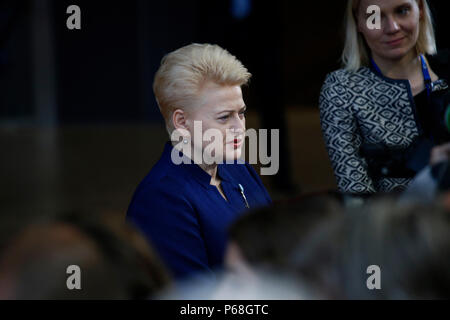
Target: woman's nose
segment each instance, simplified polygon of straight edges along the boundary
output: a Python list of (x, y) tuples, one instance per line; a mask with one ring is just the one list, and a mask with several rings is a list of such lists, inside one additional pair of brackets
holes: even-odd
[(245, 130), (245, 118), (242, 119), (238, 116), (233, 119), (233, 122), (231, 126), (231, 130), (236, 133), (243, 133)]
[(392, 17), (386, 17), (385, 21), (384, 32), (388, 34), (392, 34), (398, 32), (400, 29), (400, 27), (397, 21)]

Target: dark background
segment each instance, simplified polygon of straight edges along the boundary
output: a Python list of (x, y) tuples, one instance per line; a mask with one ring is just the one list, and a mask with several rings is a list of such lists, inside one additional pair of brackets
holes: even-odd
[[(254, 76), (245, 96), (250, 111), (248, 117), (249, 126), (281, 129), (282, 168), (276, 179), (262, 178), (273, 193), (288, 180), (301, 186), (302, 192), (334, 188), (334, 179), (321, 137), (317, 108), (319, 91), (326, 74), (338, 68), (342, 45), (343, 16), (346, 1), (252, 1), (252, 9), (241, 16), (233, 13), (233, 1), (179, 0), (154, 1), (134, 0), (117, 2), (102, 0), (2, 0), (0, 4), (0, 141), (2, 148), (0, 186), (0, 198), (3, 208), (70, 207), (76, 206), (109, 208), (123, 214), (137, 184), (158, 158), (166, 137), (162, 120), (152, 93), (152, 81), (161, 59), (166, 53), (193, 42), (219, 44), (238, 57)], [(436, 18), (438, 47), (448, 48), (449, 19), (445, 0), (432, 0), (431, 4)], [(67, 7), (73, 3), (81, 8), (82, 30), (66, 29)]]
[[(260, 1), (253, 1), (252, 13), (243, 19), (232, 18), (232, 1), (175, 1), (150, 1), (144, 0), (121, 2), (80, 0), (76, 1), (48, 1), (48, 21), (41, 21), (41, 29), (48, 23), (50, 36), (49, 43), (53, 58), (49, 61), (53, 86), (51, 90), (55, 100), (54, 115), (58, 122), (161, 121), (151, 90), (153, 76), (163, 55), (184, 45), (194, 42), (216, 43), (226, 48), (241, 59), (254, 75), (266, 76), (264, 61), (251, 62), (263, 55), (281, 67), (280, 74), (273, 82), (283, 86), (284, 95), (278, 98), (282, 104), (299, 105), (312, 105), (316, 102), (321, 83), (325, 74), (338, 66), (340, 43), (339, 35), (343, 10), (343, 1), (329, 1), (326, 8), (318, 2), (275, 1), (264, 4)], [(23, 1), (4, 1), (1, 7), (2, 26), (1, 45), (1, 118), (34, 117), (36, 113), (33, 88), (40, 79), (33, 79), (33, 57), (39, 49), (33, 48), (33, 37), (45, 37), (31, 20), (36, 13), (36, 3)], [(66, 9), (71, 3), (80, 6), (82, 14), (82, 29), (77, 32), (66, 29)], [(49, 45), (42, 42), (39, 46)]]
[[(342, 45), (342, 29), (345, 0), (323, 2), (319, 1), (252, 1), (251, 13), (242, 20), (232, 16), (232, 0), (214, 1), (197, 0), (187, 1), (168, 0), (164, 1), (133, 0), (125, 2), (114, 2), (102, 0), (52, 1), (2, 0), (0, 7), (0, 69), (0, 119), (33, 118), (37, 112), (35, 88), (43, 85), (38, 78), (33, 78), (34, 64), (47, 62), (51, 78), (54, 109), (50, 111), (58, 122), (161, 121), (151, 90), (153, 76), (163, 55), (184, 45), (194, 42), (216, 43), (226, 48), (241, 59), (254, 75), (267, 78), (274, 75), (272, 70), (266, 71), (267, 64), (275, 64), (280, 74), (273, 77), (273, 83), (282, 86), (283, 94), (278, 99), (282, 105), (303, 106), (315, 106), (322, 81), (327, 73), (339, 67), (338, 61)], [(449, 47), (447, 32), (449, 25), (444, 1), (433, 0), (431, 4), (437, 23), (438, 47)], [(75, 31), (66, 29), (66, 9), (71, 3), (80, 6), (82, 14), (82, 29)], [(48, 20), (36, 22), (31, 21), (38, 15), (36, 2), (47, 3), (39, 9), (47, 11)], [(52, 57), (39, 60), (33, 58), (43, 46), (48, 46)], [(46, 37), (44, 24), (48, 25), (49, 43), (39, 42), (41, 37)], [(33, 48), (33, 41), (38, 41), (40, 49)], [(250, 99), (257, 95), (250, 92)]]

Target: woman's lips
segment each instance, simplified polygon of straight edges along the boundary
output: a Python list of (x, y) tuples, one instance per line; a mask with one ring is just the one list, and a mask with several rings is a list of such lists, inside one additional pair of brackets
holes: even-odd
[(239, 148), (242, 144), (242, 139), (235, 138), (235, 139), (230, 142), (230, 144), (233, 144), (234, 148), (235, 149)]
[(400, 44), (405, 38), (406, 37), (401, 37), (403, 38), (399, 38), (391, 41), (386, 42), (386, 44), (388, 44), (390, 46), (395, 46)]

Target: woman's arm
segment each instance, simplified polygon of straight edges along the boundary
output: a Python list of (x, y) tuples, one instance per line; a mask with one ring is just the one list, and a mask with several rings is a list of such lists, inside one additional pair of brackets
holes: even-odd
[(186, 199), (182, 196), (183, 192), (178, 192), (177, 187), (171, 185), (170, 181), (164, 181), (158, 186), (145, 187), (136, 194), (128, 210), (127, 216), (127, 220), (131, 222), (138, 227), (157, 250), (159, 254), (172, 273), (177, 278), (179, 278), (201, 272), (206, 273), (212, 272), (208, 262), (207, 252), (195, 211)]
[(340, 80), (337, 71), (328, 75), (322, 88), (319, 101), (321, 126), (326, 146), (337, 181), (338, 187), (342, 193), (364, 194), (376, 192), (373, 182), (368, 173), (366, 160), (359, 155), (359, 149), (362, 143), (362, 139), (358, 131), (356, 120), (351, 110), (350, 97), (347, 92), (346, 87)]

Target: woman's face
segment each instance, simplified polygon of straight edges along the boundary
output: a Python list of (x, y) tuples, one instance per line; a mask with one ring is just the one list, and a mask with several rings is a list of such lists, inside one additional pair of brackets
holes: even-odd
[[(422, 10), (419, 6), (420, 1), (412, 0), (361, 0), (356, 15), (357, 17), (358, 31), (362, 33), (373, 55), (384, 59), (395, 60), (401, 59), (409, 53), (415, 48), (419, 34), (419, 24), (422, 14)], [(367, 26), (367, 21), (371, 15), (366, 13), (367, 9), (371, 5), (376, 5), (380, 7), (381, 13), (381, 28), (370, 30)]]
[[(198, 150), (201, 143), (201, 150), (210, 150), (214, 148), (213, 156), (224, 161), (232, 161), (240, 158), (245, 132), (245, 115), (246, 107), (243, 99), (241, 86), (229, 86), (219, 85), (212, 82), (207, 82), (202, 88), (194, 102), (186, 113), (186, 125), (191, 136), (194, 147)], [(196, 135), (198, 131), (195, 131), (194, 120), (198, 125), (201, 121), (202, 132), (201, 130), (202, 137), (199, 139)], [(208, 131), (213, 135), (220, 132), (220, 139), (207, 137)]]

